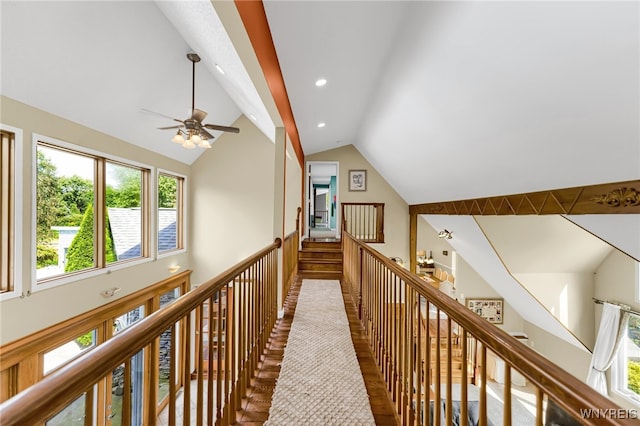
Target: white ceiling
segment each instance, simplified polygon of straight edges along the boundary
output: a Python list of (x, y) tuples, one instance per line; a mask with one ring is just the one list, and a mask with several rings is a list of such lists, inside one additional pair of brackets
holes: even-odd
[[(639, 2), (498, 2), (480, 1), (366, 2), (266, 1), (266, 10), (305, 152), (310, 153), (352, 142), (409, 204), (490, 196), (640, 178)], [(313, 83), (319, 77), (326, 77), (328, 84), (319, 90)], [(324, 129), (315, 127), (318, 121), (326, 122)]]
[[(173, 132), (156, 128), (177, 124), (169, 119), (141, 111), (146, 109), (180, 119), (191, 116), (192, 63), (185, 56), (193, 50), (203, 58), (196, 68), (195, 103), (197, 108), (209, 112), (204, 122), (229, 126), (243, 113), (248, 116), (254, 115), (256, 124), (270, 139), (274, 139), (274, 126), (229, 39), (208, 0), (182, 2), (123, 1), (111, 2), (78, 1), (74, 2), (22, 2), (0, 1), (2, 66), (0, 86), (2, 94), (118, 138), (189, 164), (201, 154), (202, 149), (188, 150), (170, 142)], [(214, 69), (216, 62), (227, 72), (224, 76)], [(210, 132), (217, 138), (221, 132)]]
[[(638, 2), (528, 2), (266, 1), (264, 5), (304, 151), (306, 155), (352, 143), (409, 204), (506, 194), (640, 178), (640, 14)], [(164, 117), (140, 112), (144, 108), (177, 118), (187, 118), (191, 104), (191, 64), (184, 55), (195, 50), (203, 59), (196, 68), (196, 106), (210, 113), (205, 122), (230, 126), (242, 114), (256, 117), (255, 123), (272, 141), (274, 136), (273, 100), (264, 97), (264, 83), (244, 69), (257, 60), (244, 50), (237, 54), (239, 19), (219, 18), (208, 0), (187, 1), (45, 2), (0, 1), (2, 62), (0, 88), (2, 94), (190, 164), (202, 151), (188, 151), (167, 142), (173, 134), (155, 128), (174, 124)], [(329, 83), (318, 89), (313, 82), (323, 76)], [(224, 76), (215, 71), (216, 62), (228, 72)]]

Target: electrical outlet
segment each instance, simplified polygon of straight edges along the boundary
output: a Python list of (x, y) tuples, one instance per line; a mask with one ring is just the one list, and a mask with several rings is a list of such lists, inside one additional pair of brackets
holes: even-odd
[(442, 254), (446, 256), (448, 255), (448, 251), (446, 250), (444, 250), (443, 252), (442, 250)]

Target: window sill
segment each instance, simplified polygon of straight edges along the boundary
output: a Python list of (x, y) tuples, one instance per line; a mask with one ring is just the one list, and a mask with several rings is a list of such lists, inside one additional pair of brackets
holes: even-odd
[[(54, 278), (38, 281), (36, 280), (32, 285), (32, 293), (72, 283), (78, 281), (112, 273), (112, 272), (154, 261), (150, 258), (142, 258), (134, 260), (118, 263), (99, 269), (93, 269), (68, 275), (64, 275)], [(33, 271), (33, 275), (35, 276), (35, 271)]]
[(640, 398), (632, 396), (630, 392), (627, 392), (616, 389), (612, 389), (612, 393), (613, 393), (618, 397), (622, 399), (635, 407), (640, 408)]

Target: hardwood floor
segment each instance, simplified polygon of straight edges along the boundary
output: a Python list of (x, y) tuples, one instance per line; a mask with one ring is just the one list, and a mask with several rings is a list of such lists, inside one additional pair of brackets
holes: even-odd
[[(271, 335), (269, 348), (265, 355), (247, 396), (243, 401), (242, 410), (237, 413), (238, 424), (246, 426), (262, 425), (267, 421), (271, 402), (284, 352), (296, 307), (301, 284), (303, 278), (323, 279), (321, 274), (298, 274), (284, 305), (284, 316), (280, 319)], [(369, 348), (358, 319), (356, 310), (352, 303), (344, 285), (342, 285), (342, 290), (347, 316), (349, 320), (352, 338), (371, 403), (372, 412), (377, 425), (395, 425), (399, 423), (386, 389)]]

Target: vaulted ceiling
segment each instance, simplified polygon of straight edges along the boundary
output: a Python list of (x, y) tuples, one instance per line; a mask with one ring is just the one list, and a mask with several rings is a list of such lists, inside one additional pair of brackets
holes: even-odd
[[(309, 154), (352, 143), (409, 204), (496, 195), (636, 179), (640, 176), (640, 33), (639, 2), (439, 2), (264, 1), (264, 6), (304, 152)], [(272, 140), (275, 126), (282, 126), (265, 89), (264, 77), (255, 75), (255, 54), (242, 46), (246, 35), (231, 3), (197, 0), (145, 2), (1, 2), (2, 26), (2, 94), (191, 164), (200, 154), (169, 143), (170, 132), (155, 129), (173, 123), (164, 116), (142, 112), (144, 108), (172, 117), (187, 118), (191, 104), (191, 64), (184, 55), (195, 50), (204, 60), (196, 67), (196, 106), (210, 113), (205, 121), (229, 126), (244, 113)], [(328, 81), (322, 88), (314, 84), (319, 77)]]

